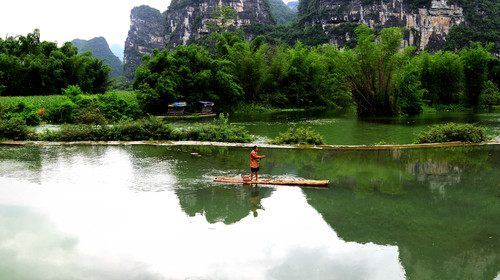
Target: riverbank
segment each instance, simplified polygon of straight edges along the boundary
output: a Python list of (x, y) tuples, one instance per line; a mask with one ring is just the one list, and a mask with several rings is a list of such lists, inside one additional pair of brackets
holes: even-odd
[[(231, 147), (253, 147), (256, 143), (239, 143), (219, 142), (197, 141), (83, 141), (63, 142), (41, 141), (0, 141), (0, 145), (14, 145), (47, 146), (69, 146), (73, 145), (78, 146), (95, 146), (99, 145), (106, 146), (143, 145), (170, 146), (208, 146)], [(415, 149), (430, 148), (453, 147), (477, 146), (494, 145), (500, 145), (500, 140), (491, 140), (479, 143), (452, 142), (438, 143), (412, 144), (401, 144), (379, 145), (285, 145), (257, 144), (261, 148), (301, 149), (312, 149), (317, 150), (321, 149), (340, 150), (380, 150), (403, 149)]]

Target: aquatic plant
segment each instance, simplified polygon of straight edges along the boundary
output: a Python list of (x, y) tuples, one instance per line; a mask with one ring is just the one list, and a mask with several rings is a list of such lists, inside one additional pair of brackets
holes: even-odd
[(290, 128), (284, 133), (280, 133), (276, 138), (269, 141), (270, 144), (303, 144), (320, 145), (324, 144), (323, 138), (318, 132), (308, 127), (307, 128), (294, 126)]
[(440, 124), (431, 126), (428, 130), (424, 131), (418, 135), (414, 143), (418, 144), (423, 143), (430, 143), (451, 142), (458, 141), (463, 142), (467, 142), (478, 143), (484, 141), (488, 139), (484, 127), (477, 126), (470, 124), (458, 124), (451, 122), (450, 123)]

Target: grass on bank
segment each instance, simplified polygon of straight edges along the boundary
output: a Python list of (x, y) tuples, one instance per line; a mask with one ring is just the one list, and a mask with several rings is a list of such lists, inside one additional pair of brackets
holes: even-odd
[(238, 126), (228, 123), (227, 117), (222, 114), (210, 123), (196, 124), (189, 126), (175, 126), (172, 124), (166, 124), (156, 117), (150, 117), (137, 120), (129, 120), (121, 121), (113, 125), (80, 124), (74, 125), (64, 124), (57, 130), (46, 130), (38, 134), (34, 130), (27, 126), (25, 121), (20, 119), (1, 120), (0, 125), (0, 139), (6, 140), (51, 141), (62, 142), (85, 141), (128, 141), (151, 140), (161, 140), (182, 141), (186, 140), (201, 141), (228, 142), (247, 143), (253, 141), (248, 132), (244, 127)]
[[(48, 96), (0, 96), (0, 107), (7, 107), (15, 105), (21, 102), (35, 106), (38, 109), (43, 108), (47, 110), (51, 109), (56, 107), (68, 99), (63, 95), (50, 95)], [(104, 94), (115, 94), (119, 97), (127, 101), (132, 102), (136, 102), (136, 95), (134, 91), (111, 91)], [(97, 95), (88, 95), (91, 97), (97, 97)]]

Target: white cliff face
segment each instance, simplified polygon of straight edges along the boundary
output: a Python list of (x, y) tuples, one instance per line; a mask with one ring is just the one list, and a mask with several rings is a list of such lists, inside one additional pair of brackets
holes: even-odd
[[(422, 8), (412, 10), (404, 0), (397, 0), (381, 1), (376, 4), (370, 5), (362, 5), (361, 0), (354, 0), (347, 3), (342, 0), (321, 0), (318, 9), (322, 15), (314, 16), (310, 18), (309, 24), (314, 24), (321, 23), (327, 35), (330, 28), (347, 22), (365, 24), (370, 27), (374, 27), (380, 25), (383, 27), (405, 27), (409, 29), (409, 34), (405, 38), (404, 46), (412, 45), (416, 46), (420, 49), (430, 48), (431, 49), (440, 49), (451, 27), (458, 25), (465, 21), (462, 8), (454, 5), (448, 5), (445, 0), (432, 0), (430, 8), (426, 9)], [(332, 37), (330, 44), (338, 43), (337, 39)]]
[(264, 0), (218, 0), (198, 1), (174, 0), (166, 13), (166, 19), (167, 23), (164, 40), (165, 47), (170, 48), (174, 48), (180, 44), (187, 44), (191, 40), (196, 40), (209, 33), (210, 31), (207, 26), (207, 22), (211, 20), (211, 14), (214, 10), (216, 6), (224, 5), (232, 7), (238, 16), (238, 21), (229, 24), (237, 27), (246, 24), (257, 23), (270, 24), (274, 24), (270, 12), (269, 3)]
[(135, 74), (135, 70), (142, 62), (142, 56), (146, 54), (151, 54), (154, 48), (162, 49), (164, 44), (164, 16), (157, 10), (147, 6), (139, 6), (141, 7), (136, 7), (132, 10), (130, 18), (131, 23), (129, 32), (125, 43), (124, 56), (124, 74), (129, 82), (133, 81)]
[(412, 14), (408, 15), (405, 27), (414, 29), (420, 31), (420, 42), (408, 42), (411, 44), (415, 44), (421, 49), (427, 48), (432, 40), (432, 36), (440, 36), (443, 38), (447, 35), (452, 27), (460, 24), (465, 21), (463, 14), (463, 9), (454, 5), (447, 6), (446, 0), (436, 0), (432, 2), (430, 9), (419, 9), (417, 14)]

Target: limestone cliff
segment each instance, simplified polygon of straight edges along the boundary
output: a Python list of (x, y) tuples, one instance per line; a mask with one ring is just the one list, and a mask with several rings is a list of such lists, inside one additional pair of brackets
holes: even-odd
[(446, 0), (432, 0), (429, 8), (416, 8), (408, 4), (408, 1), (402, 0), (390, 0), (376, 1), (370, 4), (363, 4), (368, 1), (358, 0), (347, 1), (343, 0), (302, 0), (299, 6), (299, 19), (301, 16), (303, 26), (308, 26), (320, 24), (327, 35), (329, 36), (331, 44), (344, 45), (349, 38), (346, 34), (339, 36), (332, 33), (335, 27), (343, 23), (367, 24), (370, 27), (405, 27), (409, 29), (404, 39), (405, 45), (413, 45), (421, 49), (427, 49), (434, 51), (441, 49), (443, 45), (445, 38), (451, 27), (458, 25), (464, 21), (463, 9), (455, 5), (448, 5)]
[(143, 55), (152, 53), (152, 50), (156, 48), (160, 50), (167, 48), (172, 49), (179, 45), (188, 43), (198, 39), (210, 32), (207, 25), (216, 6), (224, 5), (232, 7), (237, 14), (238, 19), (233, 25), (233, 29), (246, 24), (258, 23), (271, 24), (275, 23), (270, 11), (269, 0), (173, 0), (167, 11), (162, 14), (158, 10), (145, 6), (136, 7), (131, 12), (131, 25), (125, 45), (124, 58), (124, 74), (129, 82), (133, 81), (136, 68), (143, 62), (141, 60)]
[(267, 0), (207, 0), (203, 1), (191, 0), (173, 0), (166, 13), (165, 36), (164, 41), (166, 47), (170, 48), (196, 40), (209, 33), (210, 31), (206, 23), (211, 20), (211, 13), (215, 10), (216, 6), (224, 5), (232, 7), (237, 14), (238, 19), (234, 24), (235, 28), (247, 24), (257, 23), (270, 24), (275, 24), (271, 15), (269, 1)]
[(164, 15), (157, 10), (148, 6), (143, 5), (132, 9), (130, 18), (131, 22), (130, 29), (125, 43), (123, 72), (128, 81), (131, 83), (135, 75), (135, 70), (142, 62), (142, 56), (146, 54), (151, 54), (154, 48), (163, 49), (164, 45), (163, 39), (165, 34)]

